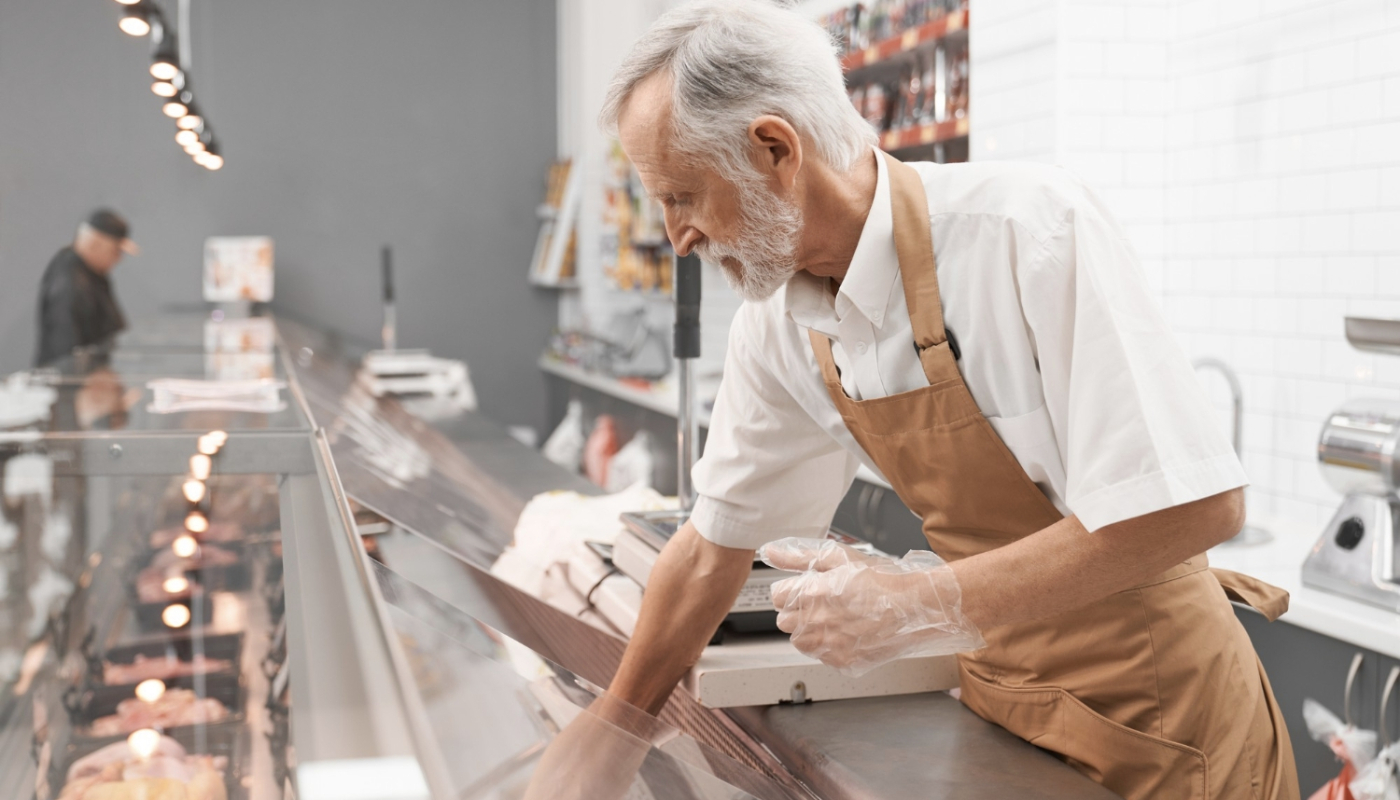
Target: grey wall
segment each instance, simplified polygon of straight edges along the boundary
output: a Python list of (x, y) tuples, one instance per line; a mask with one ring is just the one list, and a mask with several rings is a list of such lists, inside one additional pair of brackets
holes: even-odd
[[(118, 266), (117, 291), (130, 316), (154, 312), (166, 304), (198, 302), (202, 242), (207, 235), (267, 234), (276, 238), (276, 310), (368, 342), (379, 336), (378, 252), (381, 242), (394, 244), (399, 278), (399, 342), (468, 360), (485, 411), (503, 421), (539, 425), (544, 421), (543, 380), (533, 365), (555, 320), (554, 298), (528, 286), (526, 277), (547, 166), (555, 151), (555, 16), (553, 0), (400, 0), (193, 0), (194, 89), (222, 144), (227, 164), (218, 174), (193, 165), (173, 141), (174, 128), (149, 90), (147, 45), (118, 31), (119, 5), (106, 0), (0, 0), (0, 375), (27, 366), (34, 343), (34, 297), (41, 269), (90, 207), (106, 203), (126, 213), (144, 253)], [(175, 0), (158, 0), (170, 12)]]

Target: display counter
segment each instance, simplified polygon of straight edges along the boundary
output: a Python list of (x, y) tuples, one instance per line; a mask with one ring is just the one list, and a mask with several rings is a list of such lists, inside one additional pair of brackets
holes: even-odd
[[(436, 798), (564, 796), (580, 782), (617, 787), (619, 797), (893, 798), (910, 796), (979, 797), (1010, 790), (1020, 797), (1111, 797), (1053, 758), (982, 721), (944, 694), (717, 711), (677, 691), (657, 720), (598, 701), (626, 646), (622, 639), (491, 576), (526, 499), (548, 489), (592, 490), (581, 479), (550, 464), (480, 415), (464, 412), (430, 424), (369, 393), (356, 381), (357, 353), (316, 330), (280, 322), (272, 353), (210, 352), (207, 320), (169, 316), (136, 324), (109, 353), (71, 360), (8, 391), (41, 399), (42, 413), (0, 429), (5, 498), (0, 544), (0, 797), (54, 798)], [(283, 407), (264, 413), (210, 409), (161, 413), (153, 406), (152, 380), (260, 373), (279, 390)], [(565, 747), (570, 768), (555, 767)]]

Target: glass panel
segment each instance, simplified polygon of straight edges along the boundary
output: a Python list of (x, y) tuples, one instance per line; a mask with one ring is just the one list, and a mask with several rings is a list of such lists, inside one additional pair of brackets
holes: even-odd
[(441, 752), (446, 753), (452, 788), (459, 797), (640, 798), (795, 798), (801, 795), (693, 739), (640, 710), (612, 698), (493, 627), (416, 586), (381, 563), (374, 563), (382, 594), (390, 607), (390, 619), (411, 664), (415, 685)]
[(313, 352), (296, 372), (316, 424), (325, 429), (338, 473), (347, 494), (360, 504), (389, 519), (429, 537), (444, 548), (482, 568), (489, 568), (508, 544), (522, 503), (505, 487), (475, 465), (440, 434), (392, 401), (375, 398), (366, 391), (343, 361), (322, 350)]
[(128, 784), (109, 796), (280, 798), (286, 781), (290, 700), (284, 669), (281, 492), (277, 475), (217, 475), (187, 486), (187, 475), (77, 474), (43, 442), (0, 445), (4, 503), (0, 524), (0, 796), (44, 800), (79, 797), (78, 787), (98, 783)]
[(240, 411), (202, 411), (156, 412), (152, 382), (164, 379), (241, 381), (263, 379), (287, 382), (287, 370), (276, 349), (275, 328), (271, 318), (216, 320), (200, 317), (148, 318), (120, 337), (114, 349), (73, 354), (27, 376), (20, 376), (4, 388), (0, 403), (0, 428), (65, 432), (97, 430), (149, 431), (257, 430), (262, 431), (308, 430), (310, 425), (286, 385), (278, 390), (280, 409), (263, 413)]

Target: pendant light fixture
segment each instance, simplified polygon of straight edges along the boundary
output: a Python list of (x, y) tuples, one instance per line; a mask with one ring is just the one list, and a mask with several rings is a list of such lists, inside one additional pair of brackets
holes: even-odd
[(163, 33), (157, 41), (149, 71), (152, 77), (159, 81), (171, 81), (180, 71), (176, 38), (173, 33)]
[(152, 92), (161, 97), (167, 98), (176, 96), (183, 87), (184, 82), (183, 73), (177, 73), (171, 80), (158, 80), (154, 82), (151, 87)]
[(186, 130), (190, 130), (198, 128), (203, 123), (203, 118), (199, 113), (195, 104), (192, 102), (187, 105), (186, 113), (176, 120), (176, 124), (179, 129)]
[(150, 18), (152, 8), (143, 0), (125, 7), (118, 27), (129, 35), (137, 37), (148, 35), (152, 29)]
[(219, 170), (225, 162), (203, 115), (196, 105), (188, 74), (190, 65), (188, 0), (180, 0), (177, 20), (181, 28), (178, 34), (169, 26), (160, 6), (153, 0), (116, 0), (122, 7), (119, 27), (124, 33), (136, 37), (149, 36), (152, 48), (148, 71), (153, 80), (150, 86), (152, 92), (162, 99), (161, 110), (164, 115), (176, 121), (176, 143), (199, 164), (210, 170)]
[(177, 96), (170, 98), (163, 104), (162, 111), (166, 116), (176, 119), (186, 116), (189, 111), (194, 98), (192, 92), (188, 90), (183, 90)]

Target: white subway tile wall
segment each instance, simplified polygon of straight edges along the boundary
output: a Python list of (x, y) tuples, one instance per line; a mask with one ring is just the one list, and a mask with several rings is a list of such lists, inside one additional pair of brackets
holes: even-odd
[[(1148, 280), (1160, 291), (1164, 311), (1191, 357), (1222, 357), (1239, 372), (1244, 390), (1244, 462), (1251, 478), (1250, 513), (1327, 522), (1340, 499), (1319, 477), (1315, 456), (1316, 437), (1328, 413), (1352, 397), (1400, 399), (1400, 358), (1358, 353), (1345, 342), (1342, 319), (1348, 315), (1400, 317), (1400, 4), (1391, 0), (1063, 0), (1045, 25), (1055, 39), (1016, 55), (976, 47), (1003, 27), (982, 22), (1025, 17), (1031, 5), (1021, 0), (974, 0), (971, 19), (973, 92), (1013, 97), (1008, 80), (1054, 98), (1058, 124), (1036, 141), (1017, 140), (1018, 151), (995, 151), (975, 144), (1002, 132), (978, 115), (973, 127), (975, 158), (1031, 158), (1064, 164), (1088, 180), (1115, 210), (1143, 261)], [(1223, 409), (1228, 394), (1218, 377), (1202, 373), (1202, 382)], [(1040, 52), (1057, 51), (1056, 74), (1046, 75)]]

